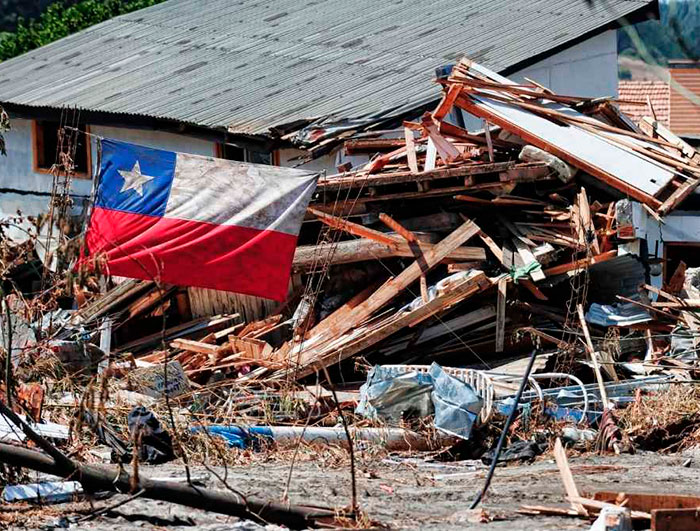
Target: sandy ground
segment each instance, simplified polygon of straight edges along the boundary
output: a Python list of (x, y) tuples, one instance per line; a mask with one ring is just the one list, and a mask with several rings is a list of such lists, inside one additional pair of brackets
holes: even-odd
[[(404, 459), (390, 458), (362, 465), (358, 475), (358, 496), (362, 507), (373, 520), (395, 529), (455, 530), (486, 526), (495, 531), (588, 529), (590, 524), (584, 520), (559, 517), (524, 516), (515, 512), (523, 504), (564, 506), (564, 492), (554, 460), (546, 457), (530, 465), (499, 467), (483, 507), (496, 520), (486, 524), (470, 523), (465, 512), (486, 475), (486, 467), (477, 461), (438, 463), (419, 458)], [(613, 457), (570, 457), (570, 464), (580, 490), (591, 493), (600, 490), (671, 492), (686, 494), (700, 494), (700, 451), (693, 454), (666, 456), (651, 453)], [(199, 529), (214, 530), (237, 529), (278, 529), (162, 502), (137, 499), (90, 521), (70, 525), (70, 529), (89, 529), (109, 531), (131, 530), (135, 527), (146, 529)], [(348, 470), (307, 461), (297, 464), (290, 489), (292, 502), (331, 506), (343, 506), (349, 503), (350, 482)], [(290, 467), (285, 463), (257, 463), (250, 466), (228, 467), (228, 483), (251, 496), (280, 500)], [(88, 502), (54, 505), (40, 510), (5, 506), (2, 510), (6, 517), (16, 511), (16, 518), (9, 529), (54, 528), (56, 523), (67, 525), (60, 517), (88, 513), (90, 509)], [(142, 470), (155, 476), (182, 476), (182, 468), (170, 464)], [(118, 495), (109, 499), (94, 502), (97, 508), (113, 504), (126, 496)], [(208, 486), (217, 486), (218, 482), (210, 473)], [(201, 466), (192, 470), (197, 475), (208, 473)], [(689, 456), (693, 458), (690, 467), (682, 466)]]

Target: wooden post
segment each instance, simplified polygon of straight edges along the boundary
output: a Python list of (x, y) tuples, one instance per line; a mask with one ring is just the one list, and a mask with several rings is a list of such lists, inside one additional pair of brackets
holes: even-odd
[(506, 296), (506, 292), (508, 277), (506, 275), (498, 281), (497, 301), (496, 340), (495, 352), (503, 352), (505, 344), (505, 318)]
[(579, 318), (586, 342), (588, 352), (592, 362), (602, 401), (605, 409), (609, 409), (610, 406), (600, 368), (587, 325), (582, 304), (578, 304), (577, 309)]

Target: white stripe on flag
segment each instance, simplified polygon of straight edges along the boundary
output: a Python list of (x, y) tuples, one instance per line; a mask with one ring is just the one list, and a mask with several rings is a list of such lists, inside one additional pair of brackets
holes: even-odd
[(295, 169), (245, 163), (178, 153), (175, 168), (175, 173), (164, 217), (239, 226), (263, 230), (272, 230), (296, 235), (312, 193), (315, 189), (317, 174)]

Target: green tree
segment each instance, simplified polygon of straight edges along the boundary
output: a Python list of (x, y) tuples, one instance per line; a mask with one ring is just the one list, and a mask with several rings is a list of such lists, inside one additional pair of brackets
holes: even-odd
[(15, 31), (11, 33), (5, 33), (0, 38), (0, 61), (14, 57), (52, 42), (93, 25), (117, 16), (157, 4), (164, 0), (82, 0), (70, 5), (70, 2), (57, 2), (49, 5), (38, 18), (30, 20), (19, 19)]
[[(667, 0), (660, 3), (660, 20), (651, 20), (639, 23), (630, 28), (624, 28), (618, 31), (618, 52), (622, 55), (642, 59), (646, 61), (666, 65), (669, 59), (700, 59), (700, 2), (696, 0)], [(634, 31), (638, 34), (639, 40), (635, 40)]]

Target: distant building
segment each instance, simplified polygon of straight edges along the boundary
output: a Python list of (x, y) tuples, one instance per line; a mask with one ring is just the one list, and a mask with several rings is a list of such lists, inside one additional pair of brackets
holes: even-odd
[[(695, 145), (700, 144), (700, 62), (685, 60), (673, 60), (669, 62), (668, 73), (669, 81), (646, 81), (624, 80), (619, 81), (619, 91), (620, 107), (623, 112), (629, 115), (637, 124), (645, 116), (651, 117), (655, 114), (656, 120), (672, 130), (676, 134)], [(633, 104), (629, 102), (639, 102), (639, 104)]]
[[(666, 126), (670, 128), (670, 88), (668, 83), (663, 81), (652, 81), (620, 80), (618, 86), (618, 97), (621, 101), (619, 108), (632, 119), (635, 123), (639, 123), (644, 116), (656, 115), (656, 120)], [(630, 102), (639, 102), (637, 104)]]

